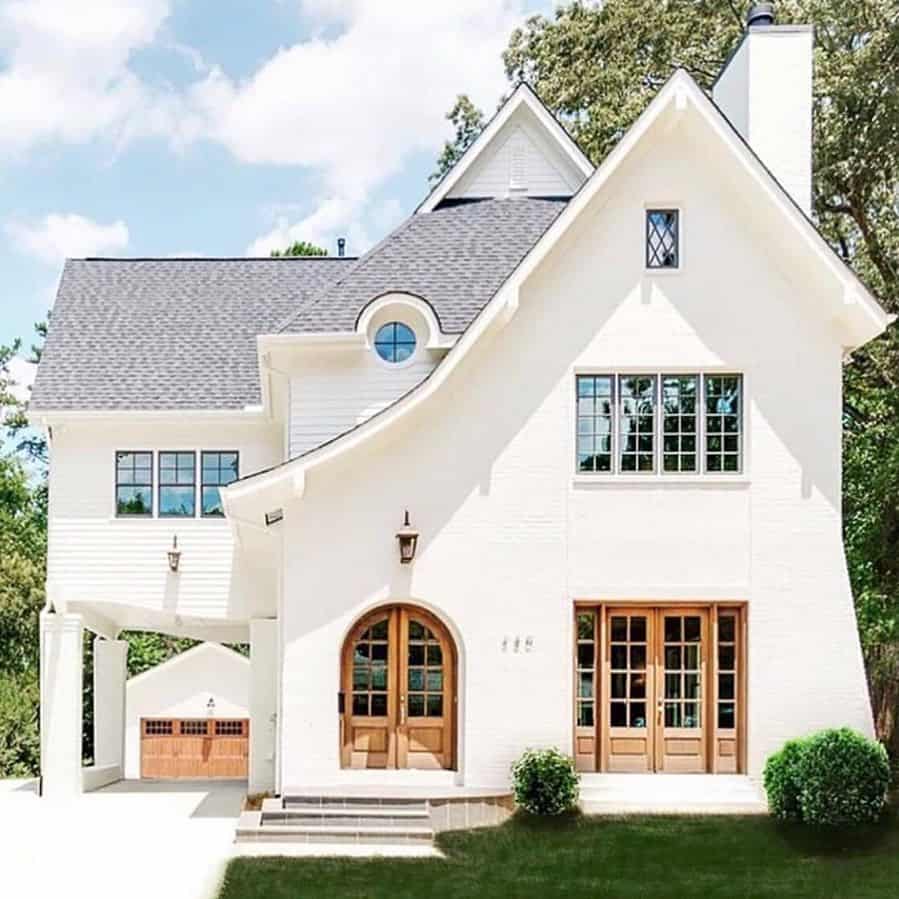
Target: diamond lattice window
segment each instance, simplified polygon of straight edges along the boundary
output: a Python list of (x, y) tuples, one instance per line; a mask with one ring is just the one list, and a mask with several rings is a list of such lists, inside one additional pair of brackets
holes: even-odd
[(679, 214), (677, 210), (648, 210), (646, 217), (646, 264), (649, 269), (670, 269), (679, 267)]

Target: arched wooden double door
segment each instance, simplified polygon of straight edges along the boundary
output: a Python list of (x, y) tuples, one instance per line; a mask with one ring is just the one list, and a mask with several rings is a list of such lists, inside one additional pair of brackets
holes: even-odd
[(432, 615), (414, 606), (390, 606), (368, 614), (355, 625), (347, 639), (342, 652), (341, 695), (341, 765), (350, 768), (381, 768), (450, 769), (454, 767), (456, 685), (456, 656), (454, 644), (445, 626)]

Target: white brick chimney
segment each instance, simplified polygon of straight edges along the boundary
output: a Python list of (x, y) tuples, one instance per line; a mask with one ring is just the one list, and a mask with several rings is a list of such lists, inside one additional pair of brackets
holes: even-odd
[(745, 37), (721, 72), (713, 88), (714, 101), (781, 184), (807, 214), (811, 211), (813, 30), (811, 26), (774, 25), (773, 4), (755, 4), (749, 12)]

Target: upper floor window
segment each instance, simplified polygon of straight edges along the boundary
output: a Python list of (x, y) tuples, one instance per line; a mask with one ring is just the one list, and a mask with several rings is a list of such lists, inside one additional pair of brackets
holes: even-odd
[(742, 376), (738, 374), (627, 374), (577, 375), (577, 469), (585, 473), (653, 474), (738, 473), (742, 471)]
[(152, 452), (116, 452), (116, 515), (121, 516), (152, 516), (153, 506)]
[(375, 350), (380, 358), (389, 363), (397, 363), (404, 362), (412, 356), (416, 347), (416, 337), (414, 331), (408, 326), (400, 322), (391, 322), (380, 327), (376, 332), (374, 342)]
[(215, 517), (224, 515), (223, 507), (219, 488), (235, 481), (239, 476), (239, 457), (237, 451), (203, 451), (202, 456), (202, 495), (201, 499), (202, 507), (202, 516), (207, 517)]
[(679, 211), (675, 209), (648, 209), (646, 213), (646, 267), (650, 269), (675, 269), (679, 267), (680, 259)]
[(159, 517), (194, 517), (196, 510), (196, 459), (194, 451), (159, 452)]
[(739, 473), (741, 466), (742, 410), (742, 385), (740, 375), (706, 375), (705, 380), (705, 403), (706, 471)]

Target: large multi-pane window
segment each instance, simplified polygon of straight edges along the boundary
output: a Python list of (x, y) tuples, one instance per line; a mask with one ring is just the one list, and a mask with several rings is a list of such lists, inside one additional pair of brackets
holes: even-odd
[(619, 418), (619, 471), (627, 473), (652, 473), (655, 467), (655, 427), (656, 377), (649, 375), (619, 376), (620, 413)]
[(612, 472), (613, 391), (614, 381), (612, 376), (603, 376), (579, 376), (577, 380), (577, 413), (578, 417), (577, 436), (578, 470), (585, 472)]
[[(199, 473), (197, 466), (197, 452), (190, 450), (148, 451), (115, 451), (115, 493), (116, 515), (120, 517), (174, 517), (196, 517), (199, 511), (203, 517), (220, 517), (224, 515), (220, 489), (239, 478), (239, 455), (237, 451), (201, 451)], [(154, 491), (157, 506), (154, 510)]]
[(738, 375), (706, 375), (705, 380), (705, 458), (706, 470), (710, 472), (728, 472), (735, 473), (741, 471), (742, 403), (742, 378)]
[(187, 451), (159, 452), (159, 517), (194, 517), (196, 509), (196, 461), (194, 452)]
[(663, 374), (593, 374), (577, 376), (577, 470), (583, 473), (625, 474), (737, 474), (743, 470), (742, 376), (738, 374)]
[(662, 380), (662, 471), (667, 472), (686, 472), (695, 473), (698, 469), (698, 423), (697, 408), (699, 388), (699, 377), (695, 375), (663, 375)]
[(234, 451), (216, 451), (212, 452), (204, 451), (202, 455), (202, 500), (202, 515), (206, 517), (215, 517), (224, 515), (220, 492), (220, 487), (227, 485), (238, 479), (238, 453)]
[(152, 516), (153, 504), (152, 452), (139, 452), (121, 451), (116, 453), (116, 515), (121, 516), (138, 516), (145, 517)]

